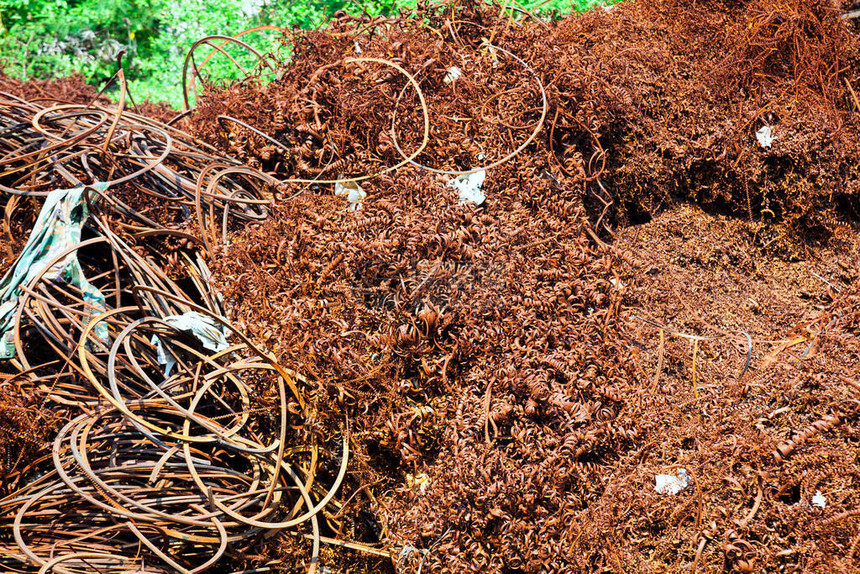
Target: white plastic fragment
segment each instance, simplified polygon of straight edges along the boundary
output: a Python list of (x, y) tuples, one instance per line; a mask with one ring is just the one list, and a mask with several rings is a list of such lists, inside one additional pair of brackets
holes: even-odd
[(655, 476), (655, 490), (661, 494), (676, 495), (687, 487), (691, 483), (691, 478), (685, 469), (682, 468), (677, 470), (677, 475), (661, 474)]
[(826, 506), (826, 498), (820, 491), (816, 491), (816, 494), (812, 498), (812, 505), (824, 509)]
[(424, 494), (430, 482), (429, 476), (424, 473), (419, 473), (415, 475), (409, 474), (406, 475), (406, 481), (409, 488), (422, 494)]
[(458, 176), (449, 182), (448, 185), (456, 189), (459, 193), (459, 199), (461, 206), (467, 202), (478, 206), (482, 205), (486, 199), (485, 195), (482, 191), (482, 187), (486, 177), (486, 170), (479, 170), (479, 171)]
[[(228, 348), (227, 331), (225, 326), (211, 317), (195, 312), (187, 312), (180, 315), (166, 316), (163, 321), (180, 331), (190, 333), (201, 342), (204, 348), (210, 351), (218, 352)], [(170, 377), (170, 372), (176, 364), (174, 357), (164, 349), (163, 343), (157, 335), (153, 335), (151, 343), (156, 346), (157, 361), (164, 366), (164, 373), (166, 377)]]
[(452, 66), (447, 72), (443, 80), (447, 84), (451, 83), (456, 80), (462, 76), (462, 72), (460, 68), (456, 66)]
[(360, 186), (357, 182), (352, 181), (338, 182), (335, 183), (334, 192), (336, 196), (345, 197), (350, 205), (350, 210), (357, 210), (361, 208), (361, 201), (366, 198), (367, 194)]
[(773, 143), (775, 140), (771, 126), (765, 125), (760, 128), (756, 133), (756, 137), (758, 141), (762, 148), (771, 148)]

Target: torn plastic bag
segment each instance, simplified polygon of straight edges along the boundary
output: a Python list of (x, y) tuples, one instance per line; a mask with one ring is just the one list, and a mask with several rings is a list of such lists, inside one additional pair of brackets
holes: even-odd
[[(205, 349), (215, 352), (222, 351), (228, 347), (226, 330), (225, 326), (213, 318), (197, 312), (187, 312), (182, 314), (165, 317), (163, 320), (180, 331), (191, 334), (200, 341)], [(170, 377), (170, 372), (176, 363), (175, 359), (164, 347), (163, 343), (157, 335), (153, 335), (151, 342), (156, 348), (158, 362), (164, 366), (164, 373), (166, 377)]]
[[(69, 189), (53, 190), (46, 198), (29, 238), (20, 255), (0, 283), (0, 358), (9, 359), (15, 355), (14, 334), (14, 318), (18, 309), (19, 299), (23, 292), (21, 287), (25, 286), (44, 271), (43, 279), (50, 281), (67, 283), (80, 289), (83, 300), (94, 316), (105, 311), (105, 299), (102, 293), (89, 283), (84, 275), (77, 256), (77, 251), (73, 251), (54, 264), (46, 271), (48, 264), (60, 254), (80, 244), (82, 227), (89, 214), (85, 198), (86, 190), (85, 185)], [(94, 329), (94, 335), (103, 342), (108, 343), (107, 324), (101, 323)], [(109, 187), (104, 183), (97, 183), (91, 186), (102, 192)]]
[(677, 470), (677, 475), (662, 474), (655, 476), (655, 489), (658, 493), (671, 495), (675, 495), (688, 487), (691, 481), (691, 477), (687, 473), (686, 469), (681, 468)]
[(478, 171), (458, 176), (449, 182), (448, 185), (454, 188), (458, 191), (460, 204), (470, 203), (480, 207), (486, 201), (486, 196), (482, 190), (483, 185), (486, 178), (486, 170), (478, 170)]

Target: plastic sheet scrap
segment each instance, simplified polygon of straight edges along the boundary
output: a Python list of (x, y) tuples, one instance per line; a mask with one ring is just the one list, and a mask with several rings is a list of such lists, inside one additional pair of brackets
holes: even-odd
[(477, 206), (481, 206), (486, 201), (486, 196), (482, 190), (483, 185), (486, 178), (486, 170), (480, 170), (472, 173), (461, 175), (450, 181), (448, 185), (456, 189), (459, 193), (459, 200), (461, 205), (468, 202)]
[(360, 186), (358, 183), (352, 181), (340, 182), (340, 181), (335, 184), (334, 192), (337, 196), (346, 198), (350, 205), (350, 210), (359, 210), (361, 207), (361, 201), (366, 198), (367, 194)]
[[(18, 300), (24, 287), (41, 275), (47, 280), (66, 283), (78, 288), (81, 292), (84, 300), (91, 308), (93, 316), (105, 311), (105, 299), (102, 293), (90, 284), (84, 275), (75, 250), (67, 252), (80, 242), (82, 226), (89, 214), (85, 199), (86, 187), (80, 186), (70, 189), (58, 189), (48, 194), (24, 249), (0, 284), (0, 358), (9, 359), (15, 355), (13, 332), (14, 318), (18, 308)], [(94, 333), (103, 343), (108, 340), (107, 326), (100, 324)], [(107, 184), (98, 183), (94, 186), (101, 192), (107, 188)], [(57, 261), (64, 251), (69, 253)]]
[(663, 474), (655, 476), (655, 490), (661, 494), (676, 495), (689, 486), (691, 478), (687, 473), (686, 469), (681, 468), (677, 470), (677, 475)]
[(417, 474), (407, 474), (406, 481), (410, 489), (421, 494), (424, 494), (430, 484), (430, 477), (425, 473), (419, 473)]
[[(201, 342), (204, 348), (210, 351), (219, 352), (229, 347), (226, 337), (226, 328), (213, 318), (197, 312), (187, 312), (182, 314), (165, 317), (164, 321), (180, 331), (190, 333)], [(163, 343), (157, 335), (153, 335), (151, 342), (156, 346), (157, 358), (160, 364), (164, 365), (165, 376), (169, 376), (172, 369), (176, 364), (175, 358), (165, 350)]]
[(462, 72), (460, 68), (456, 66), (452, 66), (447, 72), (443, 80), (446, 83), (451, 83), (453, 82), (462, 76)]
[(771, 126), (765, 125), (756, 132), (756, 136), (757, 140), (761, 147), (767, 149), (771, 148), (773, 143), (776, 139), (773, 133)]
[(816, 491), (816, 494), (812, 498), (812, 505), (824, 509), (826, 506), (826, 498), (820, 491)]

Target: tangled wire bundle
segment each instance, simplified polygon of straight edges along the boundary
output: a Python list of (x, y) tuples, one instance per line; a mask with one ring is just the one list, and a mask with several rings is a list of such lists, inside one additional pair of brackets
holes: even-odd
[[(171, 126), (96, 101), (56, 106), (6, 96), (0, 145), (7, 237), (32, 225), (42, 196), (57, 188), (85, 184), (93, 216), (74, 252), (104, 304), (98, 309), (73, 287), (34, 275), (22, 288), (15, 324), (16, 353), (6, 380), (14, 388), (0, 421), (39, 429), (28, 438), (5, 432), (4, 565), (18, 571), (197, 571), (217, 567), (417, 572), (824, 571), (834, 560), (850, 571), (856, 557), (857, 421), (858, 310), (855, 277), (792, 332), (768, 338), (741, 324), (703, 335), (667, 325), (679, 315), (677, 302), (625, 311), (663, 258), (702, 266), (726, 244), (748, 238), (741, 251), (799, 258), (805, 246), (850, 232), (857, 215), (856, 39), (831, 2), (633, 2), (553, 24), (507, 6), (420, 6), (414, 14), (372, 19), (339, 14), (322, 30), (289, 34), (291, 61), (258, 56), (275, 81), (213, 85)], [(698, 250), (624, 247), (622, 223), (647, 221), (686, 199), (749, 225), (721, 233), (681, 232)], [(671, 497), (654, 490), (654, 476), (685, 469), (690, 486)], [(654, 291), (677, 293), (680, 279), (669, 278)], [(481, 195), (459, 195), (458, 190), (482, 180)], [(768, 149), (755, 136), (763, 126), (775, 137)], [(810, 503), (819, 488), (827, 493), (826, 509)], [(301, 536), (269, 537), (283, 528)]]
[[(320, 543), (319, 513), (335, 496), (345, 474), (350, 451), (344, 426), (341, 440), (325, 446), (303, 429), (309, 406), (301, 388), (307, 381), (281, 366), (226, 319), (204, 259), (219, 235), (237, 223), (265, 220), (270, 205), (269, 177), (244, 167), (173, 127), (96, 101), (83, 104), (31, 102), (4, 93), (0, 115), (0, 187), (5, 195), (6, 228), (11, 245), (24, 244), (12, 231), (27, 224), (15, 211), (38, 210), (38, 198), (58, 199), (59, 211), (39, 219), (27, 246), (48, 236), (49, 241), (27, 269), (22, 283), (5, 288), (4, 303), (14, 301), (14, 316), (9, 324), (14, 351), (4, 382), (27, 402), (8, 400), (2, 408), (7, 425), (14, 425), (3, 446), (5, 450), (3, 520), (11, 536), (3, 541), (0, 557), (7, 571), (200, 572), (226, 560), (240, 567), (265, 533), (308, 526), (312, 548), (308, 568), (316, 570)], [(319, 480), (320, 463), (330, 458), (340, 460), (330, 482)], [(76, 227), (81, 240), (63, 244), (61, 230)], [(85, 279), (75, 283), (72, 261), (77, 262)], [(71, 192), (53, 191), (75, 185)]]

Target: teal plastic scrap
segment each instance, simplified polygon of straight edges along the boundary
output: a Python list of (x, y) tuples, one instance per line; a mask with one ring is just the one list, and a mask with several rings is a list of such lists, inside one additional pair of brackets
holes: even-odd
[[(82, 227), (89, 214), (85, 198), (86, 187), (81, 186), (70, 189), (62, 189), (51, 192), (46, 198), (33, 229), (22, 252), (0, 283), (0, 359), (14, 358), (15, 348), (13, 337), (14, 318), (18, 309), (19, 299), (23, 292), (21, 287), (25, 286), (42, 273), (45, 280), (67, 283), (80, 289), (83, 300), (93, 317), (105, 311), (105, 299), (103, 294), (88, 282), (78, 260), (77, 251), (73, 250), (46, 270), (47, 266), (59, 255), (80, 243)], [(94, 335), (103, 342), (109, 342), (107, 326), (101, 322), (94, 330)], [(108, 185), (104, 183), (97, 183), (92, 186), (101, 191), (105, 191)]]
[[(215, 352), (222, 351), (228, 347), (226, 327), (212, 317), (196, 312), (187, 312), (180, 315), (167, 316), (163, 320), (180, 331), (190, 333), (201, 342), (205, 349)], [(165, 350), (162, 342), (158, 336), (154, 335), (151, 340), (152, 344), (156, 346), (157, 358), (159, 363), (163, 365), (165, 376), (169, 377), (171, 371), (176, 362), (175, 358)]]

